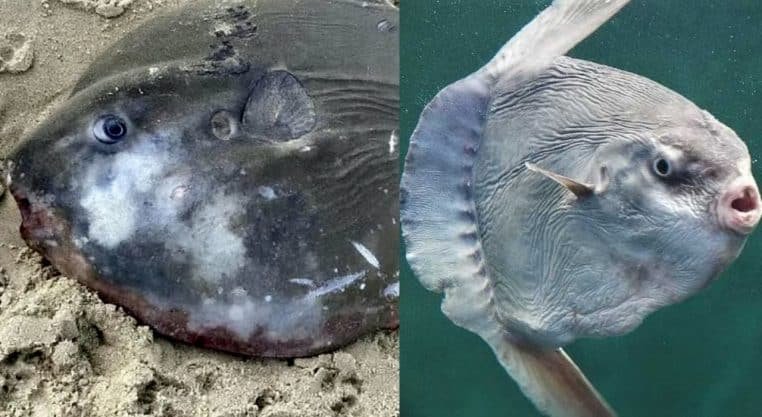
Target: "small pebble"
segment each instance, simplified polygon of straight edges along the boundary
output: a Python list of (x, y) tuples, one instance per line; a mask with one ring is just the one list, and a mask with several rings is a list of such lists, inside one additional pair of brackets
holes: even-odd
[(7, 33), (0, 41), (0, 73), (6, 72), (11, 73), (19, 73), (24, 72), (30, 69), (32, 65), (34, 56), (32, 39), (21, 33)]

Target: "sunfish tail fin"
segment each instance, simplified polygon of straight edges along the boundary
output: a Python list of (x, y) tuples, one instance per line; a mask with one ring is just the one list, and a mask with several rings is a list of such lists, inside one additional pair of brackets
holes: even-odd
[(565, 54), (609, 19), (630, 1), (628, 0), (556, 0), (545, 9), (504, 45), (492, 60), (480, 70), (485, 72), (493, 79), (499, 78), (510, 80), (518, 85), (534, 77), (550, 65), (556, 58)]
[(517, 383), (525, 394), (540, 411), (551, 417), (616, 417), (616, 414), (591, 384), (577, 366), (561, 348), (551, 349), (543, 349), (525, 346), (514, 343), (504, 336), (494, 336), (487, 340), (501, 364)]

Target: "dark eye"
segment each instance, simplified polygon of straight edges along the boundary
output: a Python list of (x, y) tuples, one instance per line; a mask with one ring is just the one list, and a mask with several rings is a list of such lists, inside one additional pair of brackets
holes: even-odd
[(120, 117), (112, 115), (108, 115), (100, 118), (96, 121), (93, 127), (93, 133), (96, 139), (101, 142), (107, 144), (114, 144), (121, 140), (127, 134), (127, 126), (125, 121)]
[(671, 164), (667, 159), (661, 158), (656, 158), (653, 163), (653, 171), (659, 176), (663, 178), (668, 177), (672, 174), (672, 168)]

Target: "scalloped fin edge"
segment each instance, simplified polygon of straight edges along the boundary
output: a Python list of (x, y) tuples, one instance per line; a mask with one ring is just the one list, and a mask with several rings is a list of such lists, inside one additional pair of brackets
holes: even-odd
[(422, 284), (430, 290), (440, 292), (453, 285), (462, 285), (476, 275), (486, 279), (481, 259), (481, 250), (478, 240), (475, 203), (472, 194), (472, 172), (481, 139), (485, 113), (489, 102), (488, 86), (483, 77), (473, 76), (459, 81), (445, 88), (427, 105), (411, 138), (401, 182), (401, 198), (400, 217), (403, 235), (407, 246), (407, 258)]

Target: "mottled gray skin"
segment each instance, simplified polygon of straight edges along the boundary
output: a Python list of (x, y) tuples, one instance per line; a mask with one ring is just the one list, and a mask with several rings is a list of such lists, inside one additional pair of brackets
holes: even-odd
[[(499, 322), (519, 339), (545, 346), (564, 346), (578, 337), (618, 335), (634, 329), (649, 312), (691, 296), (710, 282), (740, 253), (746, 237), (719, 225), (713, 205), (730, 182), (750, 171), (750, 158), (745, 145), (734, 132), (678, 94), (638, 75), (580, 60), (561, 57), (539, 77), (515, 90), (511, 80), (498, 80), (487, 111), (482, 144), (474, 168), (474, 193), (484, 264), (494, 290), (495, 315)], [(594, 194), (578, 197), (545, 176), (525, 168), (526, 162), (594, 186)], [(667, 157), (675, 172), (667, 179), (654, 173), (653, 160)]]
[[(201, 1), (153, 20), (118, 42), (96, 60), (75, 88), (69, 101), (33, 132), (13, 157), (7, 181), (23, 212), (22, 236), (63, 272), (78, 279), (166, 335), (197, 344), (252, 355), (287, 357), (308, 355), (339, 347), (373, 330), (397, 326), (398, 268), (398, 155), (393, 138), (398, 121), (398, 11), (389, 5), (346, 0), (260, 0), (236, 2)], [(116, 144), (103, 144), (93, 136), (101, 115), (117, 115), (127, 122), (127, 136)]]

